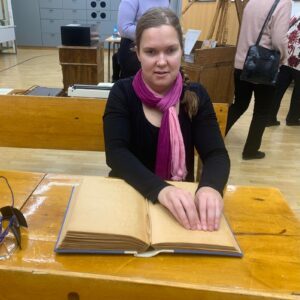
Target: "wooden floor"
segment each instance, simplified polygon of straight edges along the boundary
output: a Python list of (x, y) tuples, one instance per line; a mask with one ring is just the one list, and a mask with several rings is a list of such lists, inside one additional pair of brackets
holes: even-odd
[[(284, 124), (292, 90), (288, 90), (283, 100), (279, 114), (281, 126), (266, 128), (261, 149), (266, 152), (266, 158), (261, 160), (245, 161), (241, 160), (241, 154), (248, 130), (252, 113), (252, 105), (244, 116), (236, 123), (227, 136), (225, 140), (231, 159), (231, 172), (228, 184), (239, 185), (272, 186), (279, 188), (284, 195), (290, 206), (300, 219), (300, 127), (289, 127)], [(8, 169), (76, 174), (107, 175), (109, 170), (105, 163), (105, 155), (101, 153), (82, 151), (69, 151), (30, 149), (7, 148), (0, 148), (0, 169)], [(0, 54), (0, 87), (26, 89), (35, 85), (51, 87), (62, 87), (62, 79), (61, 70), (58, 59), (58, 51), (54, 49), (18, 49), (17, 55), (11, 54)], [(105, 72), (107, 69), (105, 60)]]

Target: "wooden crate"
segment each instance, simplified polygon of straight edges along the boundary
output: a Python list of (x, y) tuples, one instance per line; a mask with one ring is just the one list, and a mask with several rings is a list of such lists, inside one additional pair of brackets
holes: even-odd
[(212, 102), (221, 103), (231, 103), (233, 99), (234, 91), (233, 70), (234, 72), (234, 60), (236, 48), (235, 46), (225, 46), (208, 49), (199, 49), (200, 44), (197, 43), (194, 52), (194, 63), (183, 62), (182, 65), (184, 71), (189, 77), (191, 81), (201, 83), (207, 90)]
[(102, 44), (97, 44), (99, 45), (89, 47), (69, 46), (59, 46), (59, 58), (62, 69), (64, 90), (66, 91), (70, 85), (77, 84), (97, 84), (104, 81), (104, 53)]

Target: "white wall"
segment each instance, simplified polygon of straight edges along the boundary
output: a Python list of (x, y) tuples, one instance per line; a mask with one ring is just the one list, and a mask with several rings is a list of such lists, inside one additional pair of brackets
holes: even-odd
[(292, 4), (293, 2), (292, 11), (292, 16), (295, 15), (300, 15), (300, 1), (293, 1)]

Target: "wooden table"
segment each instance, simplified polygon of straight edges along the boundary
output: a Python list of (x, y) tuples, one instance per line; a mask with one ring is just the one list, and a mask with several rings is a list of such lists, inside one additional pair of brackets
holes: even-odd
[[(242, 299), (300, 299), (300, 224), (287, 205), (279, 191), (274, 188), (228, 186), (225, 195), (225, 212), (244, 254), (242, 259), (236, 258), (189, 255), (159, 255), (153, 258), (139, 258), (123, 255), (56, 255), (53, 250), (72, 186), (78, 184), (79, 177), (63, 175), (11, 172), (0, 171), (0, 175), (5, 175), (9, 180), (18, 199), (18, 205), (26, 216), (29, 228), (23, 237), (23, 249), (15, 252), (9, 259), (0, 261), (0, 299), (147, 299), (183, 299), (187, 300), (198, 299), (204, 300), (217, 299), (233, 300)], [(7, 205), (8, 193), (2, 184), (0, 190), (0, 206)]]

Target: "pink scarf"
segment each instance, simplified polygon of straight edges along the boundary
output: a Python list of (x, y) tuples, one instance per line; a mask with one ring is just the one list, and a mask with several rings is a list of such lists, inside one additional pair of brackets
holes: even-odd
[(166, 180), (172, 179), (177, 181), (184, 180), (187, 174), (185, 160), (185, 149), (180, 126), (175, 106), (179, 101), (183, 86), (183, 82), (181, 74), (179, 73), (174, 84), (165, 96), (158, 97), (152, 93), (146, 85), (142, 77), (142, 72), (141, 70), (134, 76), (133, 85), (134, 91), (145, 105), (159, 109), (163, 114), (159, 133), (156, 157), (155, 174)]

